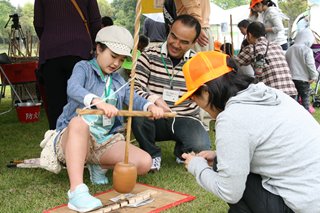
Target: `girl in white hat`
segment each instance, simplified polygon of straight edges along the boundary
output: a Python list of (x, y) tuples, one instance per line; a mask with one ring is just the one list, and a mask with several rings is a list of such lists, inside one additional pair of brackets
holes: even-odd
[[(129, 31), (122, 27), (113, 25), (108, 27), (103, 28), (98, 32), (95, 40), (97, 44), (96, 49), (96, 57), (89, 61), (82, 61), (76, 64), (74, 68), (73, 73), (68, 82), (68, 102), (58, 120), (56, 130), (60, 133), (55, 141), (56, 154), (61, 162), (66, 164), (70, 183), (70, 189), (68, 193), (69, 202), (68, 207), (73, 210), (81, 212), (87, 212), (102, 206), (101, 201), (90, 194), (88, 188), (84, 183), (83, 178), (84, 166), (86, 163), (90, 173), (90, 178), (93, 184), (107, 184), (108, 180), (105, 175), (106, 169), (111, 168), (117, 163), (124, 160), (124, 154), (125, 140), (123, 135), (116, 132), (122, 127), (123, 117), (116, 117), (118, 110), (123, 109), (123, 104), (129, 104), (130, 88), (119, 74), (115, 72), (122, 64), (126, 57), (131, 57), (131, 51), (133, 47), (133, 39)], [(135, 164), (139, 175), (145, 174), (149, 171), (152, 162), (150, 155), (136, 146), (130, 145), (129, 150), (130, 153), (129, 162)], [(151, 111), (155, 119), (163, 117), (163, 110), (139, 96), (135, 94), (134, 99), (133, 109), (138, 110)], [(97, 108), (104, 111), (106, 115), (89, 115), (77, 116), (76, 108)]]

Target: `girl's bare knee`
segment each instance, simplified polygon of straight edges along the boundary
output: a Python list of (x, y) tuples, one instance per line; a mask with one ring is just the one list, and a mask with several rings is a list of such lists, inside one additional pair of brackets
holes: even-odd
[(80, 134), (85, 132), (89, 132), (89, 126), (85, 123), (81, 117), (77, 116), (77, 117), (72, 118), (68, 125), (69, 132), (74, 132), (74, 131)]
[(152, 159), (150, 155), (148, 154), (146, 154), (146, 155), (141, 158), (140, 157), (139, 165), (137, 167), (137, 171), (138, 175), (144, 175), (148, 173), (151, 167), (152, 163)]

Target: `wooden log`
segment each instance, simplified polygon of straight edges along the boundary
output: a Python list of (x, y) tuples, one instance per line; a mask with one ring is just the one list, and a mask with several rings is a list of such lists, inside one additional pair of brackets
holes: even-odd
[[(135, 111), (119, 110), (117, 116), (134, 117), (152, 117), (152, 112), (139, 111)], [(99, 109), (78, 109), (76, 110), (77, 114), (82, 115), (90, 114), (97, 115), (104, 115), (104, 111)], [(164, 117), (175, 117), (176, 115), (176, 113), (174, 112), (166, 112), (165, 114), (164, 112)]]

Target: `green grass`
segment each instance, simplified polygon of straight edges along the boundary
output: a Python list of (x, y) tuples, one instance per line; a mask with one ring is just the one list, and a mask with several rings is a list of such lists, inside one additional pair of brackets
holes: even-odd
[[(19, 212), (28, 213), (41, 212), (46, 209), (52, 208), (61, 204), (67, 203), (67, 191), (69, 187), (67, 172), (64, 170), (57, 175), (42, 169), (7, 168), (6, 165), (12, 160), (18, 160), (39, 157), (41, 150), (39, 145), (48, 126), (43, 108), (41, 111), (40, 119), (37, 123), (19, 123), (16, 112), (14, 107), (10, 112), (0, 116), (0, 130), (1, 128), (0, 140), (0, 212), (11, 213), (15, 213)], [(175, 163), (175, 159), (172, 153), (174, 143), (168, 142), (163, 142), (158, 144), (162, 147), (163, 157), (162, 167), (160, 172), (149, 174), (138, 178), (138, 182), (147, 184), (196, 196), (195, 200), (165, 211), (174, 213), (181, 212), (209, 212), (220, 213), (227, 211), (227, 205), (221, 200), (215, 196), (201, 188), (196, 182), (193, 176), (186, 171), (183, 165), (179, 165)], [(90, 183), (88, 170), (86, 170), (84, 180), (92, 193), (98, 193), (112, 188), (111, 184), (103, 186), (95, 186)], [(0, 113), (10, 109), (11, 105), (10, 91), (7, 89), (5, 98), (1, 100), (0, 107)], [(110, 169), (107, 175), (112, 182), (112, 172)]]
[[(40, 157), (41, 150), (39, 144), (48, 126), (44, 111), (41, 111), (40, 120), (34, 123), (28, 123), (24, 124), (19, 122), (14, 107), (10, 112), (0, 116), (0, 199), (0, 212), (11, 213), (15, 213), (19, 212), (28, 213), (42, 212), (43, 210), (48, 209), (67, 202), (67, 198), (66, 193), (69, 187), (67, 173), (65, 169), (57, 175), (41, 169), (6, 168), (8, 161)], [(166, 211), (171, 213), (186, 212), (205, 212), (218, 213), (227, 212), (227, 204), (220, 199), (208, 192), (202, 189), (196, 182), (193, 176), (186, 171), (182, 165), (177, 165), (172, 153), (174, 143), (168, 142), (163, 142), (158, 144), (160, 145), (163, 153), (163, 160), (162, 167), (160, 172), (143, 176), (138, 178), (138, 182), (190, 194), (197, 197), (194, 201), (189, 202), (170, 209)], [(113, 185), (95, 186), (90, 183), (88, 171), (85, 171), (85, 182), (89, 187), (92, 193), (98, 193), (110, 189)], [(0, 113), (10, 109), (11, 105), (10, 92), (7, 88), (6, 98), (2, 99), (0, 105)], [(317, 109), (315, 116), (318, 121), (320, 120), (320, 109)], [(107, 175), (112, 182), (112, 172), (108, 170)]]

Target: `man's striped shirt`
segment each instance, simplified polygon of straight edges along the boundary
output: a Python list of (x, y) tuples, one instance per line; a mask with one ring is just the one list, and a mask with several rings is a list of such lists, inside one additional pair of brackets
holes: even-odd
[[(168, 89), (172, 89), (175, 91), (179, 91), (179, 99), (187, 90), (184, 77), (182, 70), (182, 67), (186, 61), (192, 57), (196, 53), (192, 50), (188, 50), (184, 55), (180, 62), (174, 67), (172, 61), (168, 55), (167, 50), (167, 44), (166, 42), (161, 45), (148, 48), (142, 53), (138, 60), (136, 69), (135, 90), (138, 94), (145, 98), (154, 103), (158, 98), (162, 97), (163, 92), (164, 88)], [(166, 102), (173, 112), (177, 112), (178, 116), (188, 116), (199, 117), (199, 108), (196, 103), (190, 100), (186, 100), (186, 101), (177, 106), (174, 106), (174, 102)]]

